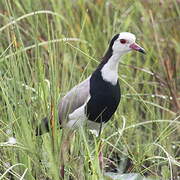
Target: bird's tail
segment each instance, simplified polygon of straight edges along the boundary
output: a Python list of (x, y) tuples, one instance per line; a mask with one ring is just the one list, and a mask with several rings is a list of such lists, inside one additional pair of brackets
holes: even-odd
[(36, 136), (39, 136), (45, 133), (50, 131), (49, 123), (49, 119), (46, 117), (44, 118), (43, 118), (41, 122), (36, 129)]

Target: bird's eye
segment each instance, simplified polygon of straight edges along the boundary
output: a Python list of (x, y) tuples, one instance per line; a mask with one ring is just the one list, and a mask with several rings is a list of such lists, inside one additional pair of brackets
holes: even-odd
[(127, 42), (125, 39), (120, 39), (120, 41), (123, 45), (124, 44)]

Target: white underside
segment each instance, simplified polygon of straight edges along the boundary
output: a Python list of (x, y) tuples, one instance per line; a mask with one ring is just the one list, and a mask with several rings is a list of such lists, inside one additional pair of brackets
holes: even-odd
[(87, 127), (89, 128), (93, 135), (98, 136), (100, 131), (102, 131), (104, 124), (100, 125), (102, 124), (96, 122), (90, 121), (88, 119), (85, 113), (85, 109), (86, 103), (80, 107), (73, 112), (74, 113), (69, 114), (68, 122), (67, 123), (65, 127), (66, 128), (70, 129), (68, 130), (73, 130), (78, 129), (85, 125), (87, 122)]
[(84, 123), (84, 122), (87, 118), (85, 112), (85, 105), (87, 104), (84, 104), (84, 105), (80, 107), (74, 111), (70, 114), (69, 115), (68, 121), (66, 125), (67, 128), (74, 129), (81, 127)]
[(89, 121), (88, 119), (87, 124), (88, 128), (89, 128), (91, 133), (95, 135), (97, 138), (99, 135), (101, 130), (101, 132), (102, 132), (104, 128), (104, 123), (101, 124), (93, 121)]

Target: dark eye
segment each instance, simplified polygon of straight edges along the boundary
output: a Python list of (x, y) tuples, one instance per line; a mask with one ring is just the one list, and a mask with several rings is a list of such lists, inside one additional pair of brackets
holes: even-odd
[(120, 42), (123, 44), (127, 43), (126, 42), (126, 40), (124, 39), (120, 39)]

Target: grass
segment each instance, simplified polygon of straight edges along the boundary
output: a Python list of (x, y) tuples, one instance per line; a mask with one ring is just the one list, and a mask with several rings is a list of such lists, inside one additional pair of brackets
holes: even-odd
[[(179, 179), (180, 159), (180, 125), (179, 121), (180, 103), (179, 93), (180, 89), (180, 68), (180, 36), (179, 32), (180, 10), (179, 1), (154, 1), (120, 1), (97, 0), (91, 1), (79, 0), (75, 1), (65, 0), (57, 1), (51, 0), (47, 1), (33, 0), (26, 1), (20, 0), (15, 1), (3, 0), (0, 3), (0, 115), (0, 179), (54, 179), (59, 179), (59, 168), (61, 161), (59, 156), (61, 147), (62, 130), (54, 130), (54, 136), (46, 134), (41, 137), (35, 137), (34, 130), (43, 117), (51, 115), (57, 120), (57, 107), (59, 99), (72, 87), (93, 72), (107, 47), (108, 42), (114, 34), (124, 31), (133, 32), (137, 37), (137, 42), (148, 51), (146, 56), (133, 52), (125, 56), (119, 68), (119, 76), (122, 92), (122, 97), (120, 105), (114, 117), (107, 125), (101, 137), (107, 172), (118, 168), (127, 173), (134, 172), (144, 175), (159, 177), (164, 180), (169, 179)], [(86, 130), (75, 133), (76, 137), (72, 139), (69, 159), (66, 164), (66, 179), (69, 175), (75, 179), (106, 179), (100, 171), (98, 160), (98, 147), (99, 141), (91, 136)], [(8, 143), (9, 137), (15, 137), (18, 143)]]

